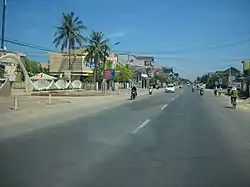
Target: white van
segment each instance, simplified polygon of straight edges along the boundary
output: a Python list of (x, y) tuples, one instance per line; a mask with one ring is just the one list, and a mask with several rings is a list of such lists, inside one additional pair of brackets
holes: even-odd
[(175, 91), (175, 86), (172, 84), (168, 84), (165, 89), (165, 92), (168, 93), (174, 93)]

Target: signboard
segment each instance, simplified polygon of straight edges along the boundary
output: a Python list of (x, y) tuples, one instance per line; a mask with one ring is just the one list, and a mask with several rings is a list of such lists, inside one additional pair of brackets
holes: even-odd
[(111, 79), (115, 78), (115, 76), (116, 72), (113, 70), (111, 71), (110, 72), (110, 77)]
[(115, 74), (119, 74), (118, 75), (122, 73), (119, 71), (115, 71)]
[(106, 70), (105, 72), (104, 70), (104, 77), (105, 79), (109, 79), (110, 77), (111, 71), (110, 70)]
[(219, 82), (219, 84), (222, 85), (223, 83), (223, 81), (220, 77)]
[(86, 65), (86, 67), (93, 68), (95, 67), (95, 62), (87, 62)]
[(64, 78), (67, 80), (71, 80), (71, 71), (69, 70), (64, 70)]
[(237, 89), (241, 89), (241, 82), (234, 82), (234, 85)]
[(233, 84), (233, 83), (235, 80), (235, 76), (230, 76), (228, 78), (229, 80), (229, 84)]

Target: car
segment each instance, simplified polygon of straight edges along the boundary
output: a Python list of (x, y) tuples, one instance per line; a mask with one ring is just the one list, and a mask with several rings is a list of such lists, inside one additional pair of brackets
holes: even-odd
[(174, 93), (175, 91), (175, 86), (172, 84), (168, 84), (165, 89), (165, 92), (168, 93)]

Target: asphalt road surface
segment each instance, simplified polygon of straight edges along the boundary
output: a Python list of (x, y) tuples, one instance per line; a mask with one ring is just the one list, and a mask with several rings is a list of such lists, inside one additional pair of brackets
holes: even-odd
[(39, 130), (14, 138), (0, 141), (0, 187), (7, 187), (137, 187), (141, 186), (146, 187), (250, 187), (250, 117), (249, 113), (230, 109), (228, 103), (221, 99), (213, 97), (211, 93), (206, 93), (202, 98), (197, 92), (192, 93), (190, 88), (182, 88), (173, 94), (157, 93), (140, 100), (130, 101), (126, 104), (88, 116), (64, 122), (52, 127)]

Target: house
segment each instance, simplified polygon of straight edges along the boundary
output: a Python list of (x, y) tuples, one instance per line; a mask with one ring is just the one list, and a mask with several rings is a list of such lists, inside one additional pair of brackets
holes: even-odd
[(230, 76), (230, 75), (235, 77), (236, 78), (241, 76), (241, 71), (233, 67), (231, 67), (222, 72), (222, 75), (225, 75)]
[(135, 67), (136, 73), (136, 83), (139, 83), (139, 86), (142, 88), (147, 88), (149, 84), (149, 79), (153, 76), (152, 69), (154, 61), (154, 57), (148, 56), (141, 56), (131, 55), (130, 53), (129, 58), (129, 63), (134, 69)]
[[(49, 57), (49, 70), (51, 75), (57, 77), (61, 76), (62, 75), (67, 76), (71, 75), (71, 79), (74, 80), (79, 80), (83, 81), (83, 79), (87, 77), (91, 74), (93, 73), (93, 71), (95, 64), (94, 62), (87, 62), (85, 61), (85, 57), (87, 54), (84, 49), (76, 48), (78, 49), (74, 49), (71, 53), (71, 65), (69, 65), (69, 55), (67, 52), (63, 53), (51, 53)], [(109, 56), (108, 60), (113, 61), (111, 62), (115, 64), (117, 61), (115, 55), (111, 53)]]
[(153, 65), (152, 68), (152, 72), (153, 76), (156, 76), (163, 75), (163, 67), (161, 66)]

